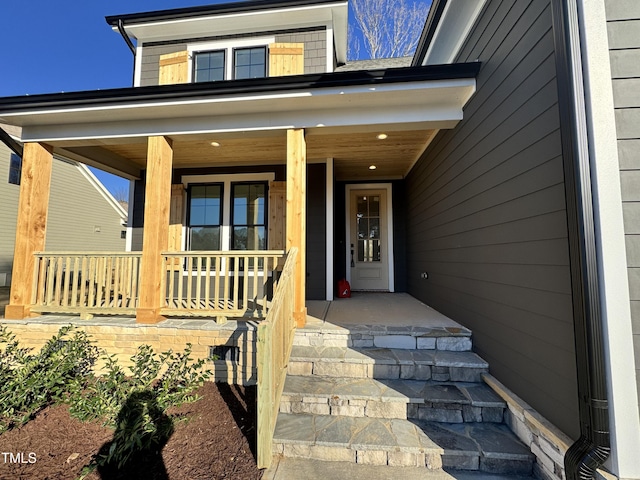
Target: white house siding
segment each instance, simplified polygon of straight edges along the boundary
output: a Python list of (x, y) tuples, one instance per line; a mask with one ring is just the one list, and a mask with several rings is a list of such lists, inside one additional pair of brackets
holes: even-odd
[(636, 381), (640, 399), (640, 3), (636, 0), (605, 0), (606, 9), (617, 134), (626, 246), (635, 357)]
[[(455, 61), (464, 62), (479, 60), (482, 64), (477, 80), (477, 91), (464, 110), (464, 119), (455, 129), (440, 132), (407, 177), (407, 264), (409, 293), (473, 330), (475, 350), (489, 363), (492, 374), (569, 436), (578, 437), (579, 431), (572, 306), (562, 154), (559, 119), (551, 9), (550, 0), (525, 0), (514, 2), (489, 0)], [(421, 272), (428, 272), (428, 280), (421, 277)]]
[[(78, 165), (55, 159), (53, 165), (46, 242), (46, 249), (52, 251), (125, 251), (125, 239), (121, 238), (121, 232), (127, 229), (122, 224), (124, 220), (112, 205), (86, 175)], [(0, 143), (0, 285), (9, 283), (12, 265), (19, 194), (19, 186), (8, 183), (8, 178), (10, 151), (5, 145)]]

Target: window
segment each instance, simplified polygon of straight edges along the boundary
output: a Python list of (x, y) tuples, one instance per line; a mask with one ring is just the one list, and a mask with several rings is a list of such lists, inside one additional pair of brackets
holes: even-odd
[(233, 182), (228, 180), (224, 183), (190, 184), (188, 188), (188, 209), (187, 214), (188, 238), (187, 249), (192, 251), (205, 250), (265, 250), (267, 246), (267, 181), (251, 182)]
[(208, 185), (192, 185), (189, 189), (189, 211), (188, 215), (189, 237), (189, 249), (198, 251), (201, 250), (221, 250), (222, 201), (222, 192), (223, 188), (221, 184), (212, 184)]
[(266, 184), (262, 183), (236, 183), (232, 185), (232, 194), (233, 204), (231, 236), (232, 234), (231, 247), (234, 250), (262, 250), (266, 249)]
[(201, 44), (189, 48), (192, 53), (193, 63), (192, 78), (194, 82), (205, 82), (238, 79), (263, 78), (267, 76), (267, 46), (248, 43), (244, 41), (245, 46), (240, 46), (228, 43)]
[(18, 185), (20, 185), (21, 171), (22, 161), (21, 157), (11, 152), (10, 158), (9, 173), (8, 183)]
[(194, 81), (197, 82), (220, 81), (225, 79), (225, 50), (217, 50), (219, 51), (201, 52), (195, 53), (194, 66)]
[(266, 77), (266, 47), (255, 47), (251, 48), (239, 48), (234, 50), (234, 78), (237, 79), (260, 78)]

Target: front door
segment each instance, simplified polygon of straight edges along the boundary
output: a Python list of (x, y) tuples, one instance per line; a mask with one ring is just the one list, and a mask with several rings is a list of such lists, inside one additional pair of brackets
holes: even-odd
[(374, 290), (389, 291), (389, 261), (387, 207), (387, 189), (365, 189), (361, 190), (350, 190), (350, 252), (351, 289), (356, 290)]

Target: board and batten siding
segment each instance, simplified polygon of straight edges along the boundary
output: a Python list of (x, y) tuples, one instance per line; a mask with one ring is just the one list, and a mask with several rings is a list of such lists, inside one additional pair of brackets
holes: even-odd
[[(122, 238), (121, 232), (127, 229), (122, 223), (124, 219), (120, 216), (112, 205), (85, 175), (77, 164), (71, 163), (55, 158), (53, 164), (45, 249), (52, 251), (125, 251), (126, 240)], [(0, 142), (0, 221), (0, 277), (10, 273), (12, 268), (20, 186), (8, 183), (10, 150)]]
[[(464, 110), (464, 119), (455, 129), (440, 132), (406, 178), (407, 198), (407, 251), (408, 291), (414, 296), (473, 330), (474, 350), (490, 363), (490, 372), (563, 431), (576, 439), (579, 433), (576, 373), (566, 210), (550, 0), (525, 0), (516, 2), (488, 1), (455, 62), (483, 62), (477, 80), (477, 91)], [(421, 279), (421, 272), (428, 272), (428, 279)]]
[(178, 40), (174, 42), (157, 42), (144, 44), (142, 50), (140, 81), (140, 86), (158, 85), (159, 79), (159, 57), (164, 54), (175, 53), (187, 50), (188, 43), (240, 39), (245, 39), (257, 36), (274, 36), (276, 43), (304, 43), (304, 74), (326, 72), (327, 61), (326, 56), (326, 31), (324, 27), (302, 29), (293, 31), (289, 30), (280, 32), (259, 32), (252, 34), (233, 35), (220, 37), (201, 38), (193, 40)]
[(607, 0), (605, 4), (612, 76), (617, 135), (626, 248), (631, 307), (633, 337), (635, 356), (636, 382), (640, 399), (640, 3), (636, 0)]

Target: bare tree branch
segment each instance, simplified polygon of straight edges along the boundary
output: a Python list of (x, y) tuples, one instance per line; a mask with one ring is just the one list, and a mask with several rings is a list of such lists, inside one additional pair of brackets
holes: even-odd
[[(415, 49), (431, 3), (430, 1), (403, 0), (350, 0), (356, 27), (361, 34), (364, 47), (370, 58), (387, 58), (411, 55)], [(350, 59), (358, 58), (360, 50), (360, 39), (358, 35), (353, 35), (355, 28), (350, 33)]]

